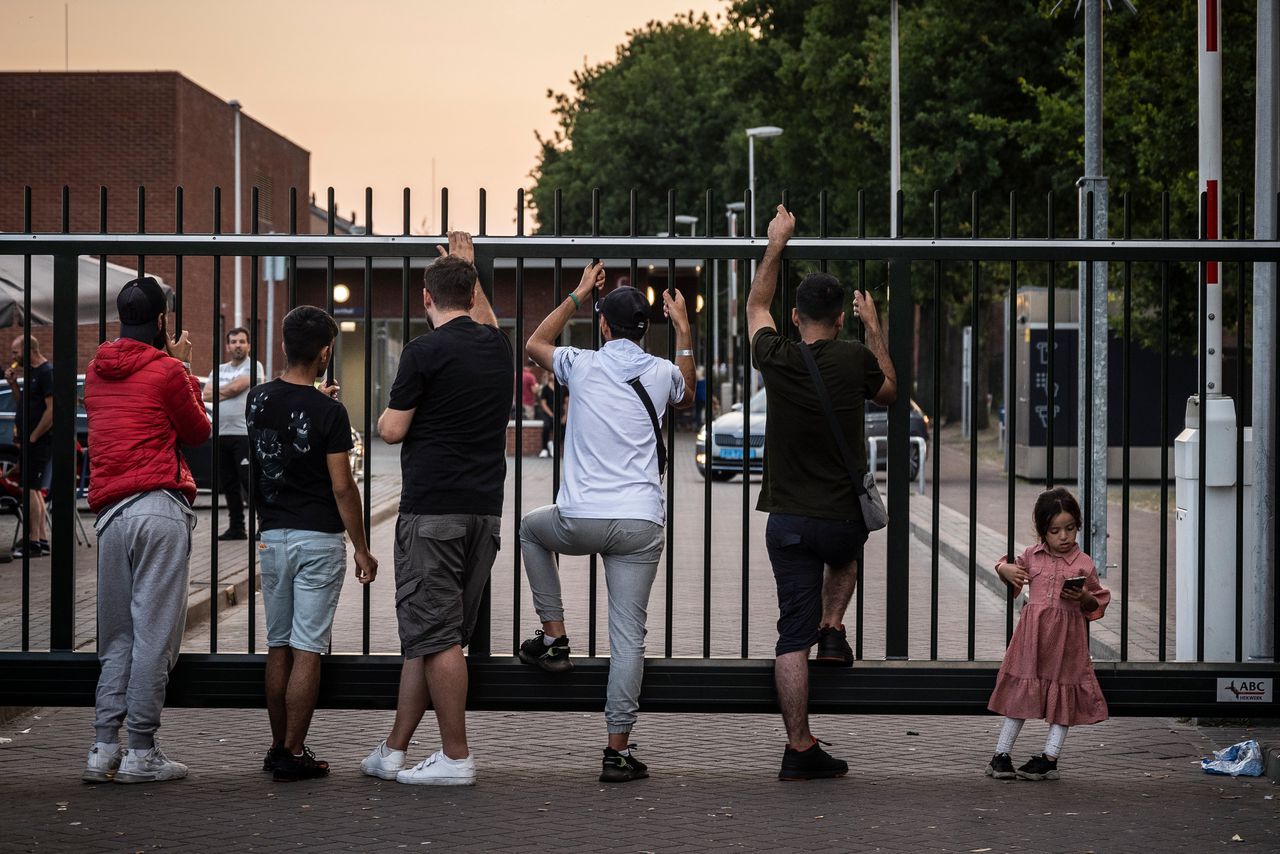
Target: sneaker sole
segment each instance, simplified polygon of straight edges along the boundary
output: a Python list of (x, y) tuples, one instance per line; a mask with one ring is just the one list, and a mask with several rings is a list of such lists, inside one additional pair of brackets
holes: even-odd
[(86, 769), (82, 774), (82, 780), (87, 783), (110, 782), (115, 776), (115, 771), (101, 771)]
[(1060, 780), (1059, 772), (1055, 770), (1040, 774), (1033, 774), (1020, 771), (1016, 772), (1016, 778), (1032, 781), (1053, 780)]
[(843, 777), (848, 774), (848, 770), (843, 771), (830, 774), (799, 776), (786, 776), (779, 772), (778, 779), (784, 782), (802, 782), (810, 780), (823, 779), (830, 779)]
[(610, 777), (602, 775), (598, 778), (599, 782), (608, 783), (621, 783), (650, 778), (647, 771), (633, 775), (622, 777)]
[(186, 777), (185, 773), (174, 775), (164, 774), (160, 773), (147, 775), (141, 775), (117, 772), (113, 778), (113, 782), (125, 784), (133, 784), (153, 782), (163, 782), (182, 779)]
[(397, 775), (396, 780), (399, 784), (412, 785), (455, 786), (474, 786), (476, 781), (474, 777), (438, 777), (418, 779), (412, 779), (408, 778), (402, 779)]
[(572, 662), (566, 659), (562, 666), (558, 663), (554, 666), (548, 666), (544, 659), (532, 657), (520, 650), (518, 657), (522, 663), (531, 666), (549, 673), (565, 673), (570, 672), (573, 668)]
[(820, 666), (837, 667), (852, 667), (853, 661), (842, 656), (815, 656), (813, 663)]
[(984, 770), (985, 776), (997, 779), (1012, 779), (1016, 777), (1016, 772), (998, 772), (989, 767)]
[(390, 771), (381, 769), (368, 769), (361, 765), (361, 771), (363, 775), (390, 781), (395, 781), (399, 773), (399, 769)]

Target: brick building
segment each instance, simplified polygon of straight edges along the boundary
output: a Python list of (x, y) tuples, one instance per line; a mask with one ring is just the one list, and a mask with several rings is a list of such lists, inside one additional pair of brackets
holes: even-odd
[[(108, 231), (136, 232), (140, 225), (140, 195), (145, 192), (145, 229), (152, 232), (175, 231), (178, 187), (183, 189), (182, 221), (186, 232), (212, 231), (214, 187), (222, 187), (221, 230), (234, 232), (234, 110), (229, 104), (176, 72), (1, 73), (0, 77), (0, 231), (20, 231), (24, 227), (23, 192), (28, 185), (32, 191), (32, 228), (38, 232), (58, 231), (62, 228), (61, 188), (69, 187), (69, 226), (72, 231), (97, 232), (100, 227), (100, 188), (106, 188)], [(288, 230), (290, 188), (298, 188), (299, 229), (309, 230), (309, 152), (242, 112), (241, 117), (242, 230), (249, 231), (251, 194), (256, 186), (260, 197), (260, 228), (263, 232)], [(186, 258), (180, 283), (174, 257), (146, 258), (142, 267), (181, 291), (183, 322), (196, 342), (193, 369), (204, 374), (221, 354), (220, 343), (213, 341), (213, 264), (210, 258)], [(234, 264), (228, 259), (221, 264), (220, 320), (228, 329), (234, 319)], [(99, 341), (97, 324), (86, 324), (79, 330), (80, 371)], [(249, 316), (248, 260), (243, 263), (244, 316)], [(259, 304), (259, 340), (265, 340), (265, 289)], [(111, 262), (139, 268), (136, 257), (110, 257)], [(51, 330), (35, 328), (36, 337), (48, 346)], [(7, 348), (9, 330), (0, 330), (0, 342)], [(285, 296), (277, 294), (277, 318)]]

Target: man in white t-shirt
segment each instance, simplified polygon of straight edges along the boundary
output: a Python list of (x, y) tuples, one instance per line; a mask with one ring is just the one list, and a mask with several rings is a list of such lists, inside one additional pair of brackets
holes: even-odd
[[(226, 333), (226, 350), (230, 360), (219, 365), (217, 387), (219, 396), (217, 429), (219, 457), (216, 485), (225, 497), (229, 522), (227, 530), (217, 538), (222, 541), (247, 539), (245, 520), (245, 506), (249, 485), (249, 446), (245, 410), (252, 379), (262, 382), (267, 379), (262, 363), (249, 360), (249, 332), (237, 326)], [(211, 375), (203, 387), (203, 400), (211, 401), (215, 385)], [(256, 366), (256, 377), (251, 377), (251, 370)]]
[(529, 357), (554, 373), (558, 384), (568, 388), (573, 400), (566, 428), (563, 477), (556, 503), (527, 513), (520, 524), (520, 544), (534, 603), (543, 627), (519, 648), (522, 662), (555, 674), (571, 670), (556, 554), (602, 554), (608, 591), (610, 664), (605, 712), (608, 734), (600, 781), (624, 782), (649, 776), (646, 767), (629, 749), (643, 675), (647, 606), (665, 539), (665, 508), (661, 482), (666, 458), (660, 427), (668, 405), (682, 410), (692, 407), (695, 368), (685, 301), (679, 292), (663, 291), (664, 311), (676, 332), (676, 363), (646, 353), (639, 344), (649, 324), (651, 309), (644, 295), (630, 286), (617, 287), (599, 301), (603, 347), (595, 351), (553, 345), (569, 319), (605, 281), (602, 263), (589, 264), (577, 289), (543, 321), (526, 344)]

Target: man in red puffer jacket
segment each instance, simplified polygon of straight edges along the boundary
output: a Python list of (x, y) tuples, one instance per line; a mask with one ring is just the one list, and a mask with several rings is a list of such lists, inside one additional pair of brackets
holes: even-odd
[[(95, 739), (83, 776), (86, 781), (134, 783), (178, 779), (186, 776), (187, 767), (166, 758), (155, 742), (169, 673), (177, 657), (185, 624), (195, 483), (181, 452), (181, 444), (198, 445), (209, 439), (210, 429), (198, 382), (190, 373), (191, 342), (185, 332), (174, 338), (168, 337), (165, 294), (155, 278), (146, 277), (126, 283), (117, 299), (121, 338), (101, 344), (86, 373), (85, 406), (88, 416), (91, 474), (89, 507), (98, 514), (98, 612), (100, 675), (96, 694)], [(127, 749), (121, 750), (119, 730), (123, 723), (128, 731)]]

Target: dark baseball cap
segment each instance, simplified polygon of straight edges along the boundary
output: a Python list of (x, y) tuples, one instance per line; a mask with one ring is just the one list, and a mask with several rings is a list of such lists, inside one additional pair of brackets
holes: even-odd
[(156, 318), (167, 310), (167, 299), (163, 288), (155, 278), (149, 276), (132, 280), (125, 284), (117, 296), (117, 309), (121, 325), (121, 336), (126, 337), (134, 337), (138, 334), (144, 334), (149, 331), (153, 336), (157, 327)]
[(600, 312), (608, 322), (611, 328), (620, 331), (644, 331), (648, 325), (650, 307), (645, 295), (635, 288), (628, 286), (619, 286), (604, 296), (599, 303)]

